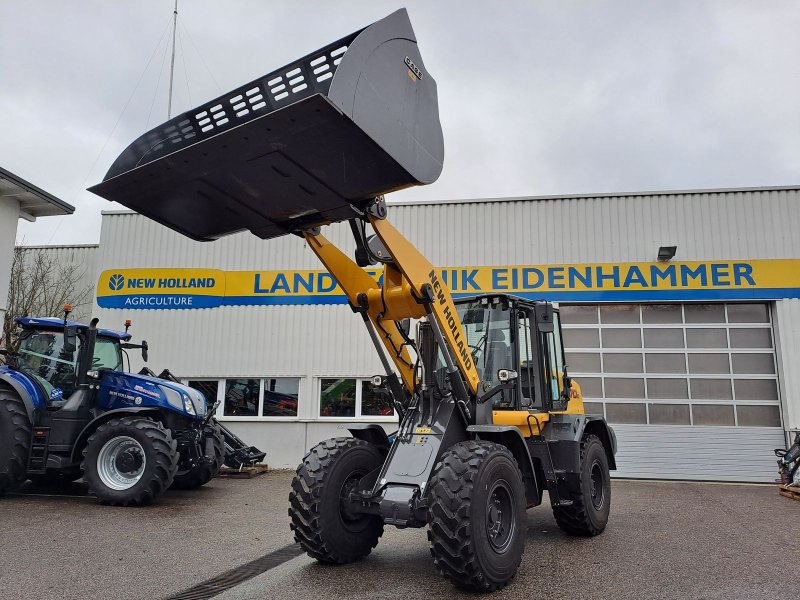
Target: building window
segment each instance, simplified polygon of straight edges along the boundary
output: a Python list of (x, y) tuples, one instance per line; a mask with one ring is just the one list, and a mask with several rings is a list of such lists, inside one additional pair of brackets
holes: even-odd
[(394, 411), (393, 400), (390, 392), (387, 388), (374, 386), (370, 381), (365, 380), (361, 382), (361, 414), (364, 416), (394, 416)]
[(224, 416), (244, 416), (253, 417), (258, 416), (258, 413), (261, 379), (227, 379), (225, 389)]
[(369, 380), (361, 380), (354, 378), (321, 378), (320, 383), (320, 417), (327, 417), (351, 418), (358, 417), (395, 417), (391, 394), (388, 389), (374, 386)]
[(322, 378), (321, 383), (320, 410), (320, 416), (327, 417), (356, 417), (356, 401), (357, 379), (336, 379)]
[(262, 416), (276, 417), (293, 417), (297, 416), (299, 390), (300, 378), (269, 378), (264, 380), (264, 387)]

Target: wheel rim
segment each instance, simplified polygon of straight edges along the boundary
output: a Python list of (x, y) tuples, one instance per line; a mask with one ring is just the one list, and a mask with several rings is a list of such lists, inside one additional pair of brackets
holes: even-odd
[(590, 495), (592, 504), (595, 509), (599, 510), (603, 507), (605, 500), (605, 484), (604, 471), (600, 460), (595, 460), (592, 464), (590, 474)]
[(509, 548), (514, 536), (516, 525), (516, 510), (510, 485), (505, 479), (495, 482), (489, 492), (486, 510), (486, 528), (488, 540), (492, 548), (498, 553), (503, 553)]
[(103, 484), (114, 490), (126, 490), (132, 487), (142, 479), (146, 465), (146, 456), (143, 448), (139, 442), (133, 438), (126, 436), (120, 436), (109, 440), (100, 450), (97, 460), (98, 474)]
[(364, 514), (351, 510), (351, 505), (349, 501), (349, 495), (355, 490), (360, 479), (366, 475), (366, 471), (359, 470), (350, 474), (343, 483), (339, 494), (340, 516), (345, 527), (351, 529), (363, 519)]

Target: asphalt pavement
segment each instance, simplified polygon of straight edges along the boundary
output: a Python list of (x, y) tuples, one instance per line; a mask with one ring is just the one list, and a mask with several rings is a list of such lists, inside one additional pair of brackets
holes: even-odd
[[(227, 573), (242, 573), (241, 566), (250, 563), (258, 574), (213, 597), (220, 600), (295, 599), (470, 598), (477, 595), (458, 591), (435, 572), (424, 531), (388, 528), (375, 551), (363, 562), (339, 567), (324, 566), (296, 552), (288, 525), (287, 499), (291, 473), (273, 472), (250, 480), (217, 479), (198, 491), (167, 492), (155, 506), (136, 508), (107, 507), (96, 504), (80, 484), (54, 489), (30, 487), (0, 500), (0, 593), (1, 599), (72, 599), (155, 600), (198, 589), (200, 583)], [(521, 598), (633, 598), (774, 599), (797, 594), (793, 574), (800, 559), (797, 530), (800, 519), (800, 502), (778, 496), (775, 486), (613, 480), (612, 515), (606, 532), (593, 539), (568, 538), (558, 530), (547, 504), (529, 511), (526, 550), (518, 576), (508, 587), (492, 595), (492, 599)]]

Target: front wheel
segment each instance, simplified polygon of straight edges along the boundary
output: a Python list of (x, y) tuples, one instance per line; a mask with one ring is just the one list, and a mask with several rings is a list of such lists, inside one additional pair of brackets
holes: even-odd
[(436, 467), (429, 483), (428, 536), (435, 565), (444, 576), (460, 588), (476, 591), (494, 591), (506, 585), (516, 575), (524, 550), (526, 527), (526, 499), (520, 470), (511, 452), (504, 446), (485, 441), (466, 441), (454, 445), (444, 453)]
[(377, 446), (355, 438), (335, 438), (324, 441), (311, 449), (297, 469), (289, 497), (289, 514), (295, 539), (308, 554), (322, 563), (339, 564), (354, 562), (367, 556), (376, 545), (383, 532), (383, 520), (378, 516), (366, 514), (354, 514), (346, 509), (345, 501), (351, 491), (355, 491), (359, 480), (382, 465), (384, 455)]
[(171, 432), (160, 423), (143, 417), (124, 416), (109, 421), (99, 426), (89, 438), (83, 453), (82, 469), (91, 494), (95, 495), (101, 503), (126, 506), (149, 504), (171, 485), (177, 469), (179, 456), (176, 442), (172, 437)]
[(553, 507), (554, 516), (559, 527), (569, 535), (589, 537), (599, 535), (605, 528), (609, 518), (611, 498), (610, 474), (607, 455), (600, 439), (594, 435), (586, 435), (581, 442), (581, 467), (579, 489), (571, 493), (572, 506)]

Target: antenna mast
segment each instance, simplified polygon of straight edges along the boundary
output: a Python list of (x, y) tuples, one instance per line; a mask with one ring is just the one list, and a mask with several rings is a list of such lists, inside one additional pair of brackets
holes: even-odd
[(171, 111), (173, 91), (174, 69), (176, 41), (176, 30), (178, 11), (178, 0), (175, 0), (173, 18), (173, 28), (172, 51), (171, 57), (170, 80), (169, 88), (168, 111), (168, 119), (171, 119)]

